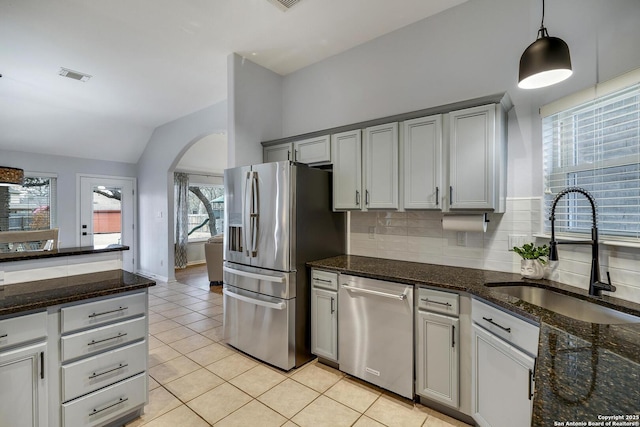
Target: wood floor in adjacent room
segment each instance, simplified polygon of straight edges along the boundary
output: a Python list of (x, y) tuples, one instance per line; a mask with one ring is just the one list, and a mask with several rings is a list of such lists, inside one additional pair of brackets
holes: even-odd
[(459, 427), (465, 424), (418, 404), (351, 377), (337, 370), (313, 361), (287, 372), (274, 368), (244, 354), (225, 344), (222, 339), (223, 319), (223, 296), (210, 290), (206, 266), (195, 266), (176, 272), (177, 282), (167, 284), (160, 282), (149, 290), (149, 401), (143, 416), (130, 422), (127, 427), (144, 425), (148, 427), (196, 427), (219, 426), (264, 427), (274, 426), (295, 427), (349, 426), (360, 427), (374, 426)]

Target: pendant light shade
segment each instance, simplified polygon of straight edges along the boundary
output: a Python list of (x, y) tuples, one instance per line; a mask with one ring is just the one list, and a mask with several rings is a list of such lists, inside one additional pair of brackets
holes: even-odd
[(543, 11), (541, 27), (538, 31), (538, 35), (537, 40), (527, 47), (520, 59), (519, 72), (519, 80), (518, 87), (525, 89), (532, 89), (546, 87), (560, 82), (570, 77), (573, 73), (568, 45), (561, 39), (556, 37), (550, 37), (544, 25), (544, 0), (543, 1)]
[(24, 171), (21, 169), (9, 167), (0, 167), (0, 186), (22, 185), (24, 181)]

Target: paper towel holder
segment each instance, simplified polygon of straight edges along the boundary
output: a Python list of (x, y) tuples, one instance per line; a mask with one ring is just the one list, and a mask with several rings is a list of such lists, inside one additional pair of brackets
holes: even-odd
[[(483, 220), (485, 223), (489, 223), (490, 221), (488, 217), (488, 213), (484, 212), (483, 215)], [(457, 215), (454, 212), (453, 216)], [(443, 221), (441, 218), (441, 222)]]

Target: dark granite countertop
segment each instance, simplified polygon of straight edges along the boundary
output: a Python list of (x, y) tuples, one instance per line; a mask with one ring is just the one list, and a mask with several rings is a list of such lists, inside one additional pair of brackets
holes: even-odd
[(640, 305), (610, 296), (595, 297), (589, 296), (586, 290), (547, 280), (524, 280), (519, 274), (355, 256), (344, 255), (307, 263), (311, 267), (376, 279), (419, 285), (425, 285), (465, 292), (499, 306), (540, 325), (540, 336), (535, 375), (536, 385), (532, 426), (553, 426), (555, 421), (600, 422), (599, 415), (617, 415), (640, 414), (640, 323), (617, 325), (603, 325), (584, 322), (561, 315), (505, 294), (484, 284), (525, 284), (548, 288), (640, 317)]
[(100, 272), (78, 275), (0, 286), (0, 316), (10, 314), (37, 310), (56, 305), (102, 296), (142, 289), (155, 285), (155, 281), (121, 270), (113, 270)]
[(64, 248), (48, 251), (30, 251), (18, 252), (0, 253), (0, 263), (18, 261), (30, 260), (46, 258), (62, 257), (80, 255), (99, 253), (124, 251), (131, 249), (127, 246), (123, 245), (109, 245), (109, 247), (101, 248), (96, 248), (92, 246)]

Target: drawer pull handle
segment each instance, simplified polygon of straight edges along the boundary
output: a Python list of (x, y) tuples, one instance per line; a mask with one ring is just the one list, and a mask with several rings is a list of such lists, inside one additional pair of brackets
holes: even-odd
[(495, 322), (494, 322), (492, 318), (481, 317), (484, 318), (482, 319), (494, 325), (507, 332), (507, 333), (511, 333), (511, 328), (506, 328)]
[(314, 276), (313, 280), (316, 281), (332, 284), (330, 283), (334, 283), (330, 280), (318, 278), (315, 278)]
[(427, 303), (437, 304), (449, 307), (453, 305), (448, 302), (442, 302), (431, 300), (430, 300), (427, 298), (420, 299)]
[(86, 345), (93, 345), (101, 343), (112, 340), (121, 338), (127, 335), (127, 333), (120, 333), (116, 336), (112, 337), (96, 341), (97, 340), (93, 340)]
[(8, 334), (2, 334), (4, 335), (0, 335), (0, 339), (7, 338), (8, 336)]
[(90, 318), (92, 318), (100, 316), (114, 313), (123, 311), (128, 309), (128, 307), (120, 307), (117, 309), (99, 313), (93, 313), (88, 316)]
[(95, 373), (95, 372), (90, 376), (87, 378), (92, 379), (93, 379), (113, 372), (124, 368), (128, 367), (128, 364), (120, 364), (119, 366), (109, 370), (99, 373)]
[(116, 402), (105, 407), (100, 409), (96, 409), (94, 408), (92, 412), (88, 416), (92, 416), (111, 408), (115, 406), (123, 403), (129, 400), (125, 396), (125, 398), (121, 398)]

